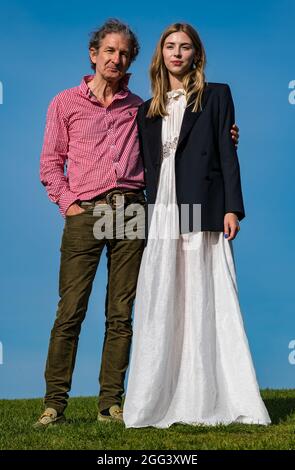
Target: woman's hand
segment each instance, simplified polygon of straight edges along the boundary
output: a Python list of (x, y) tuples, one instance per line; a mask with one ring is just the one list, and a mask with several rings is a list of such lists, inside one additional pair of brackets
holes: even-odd
[(232, 213), (226, 213), (224, 217), (224, 237), (228, 240), (233, 240), (236, 236), (239, 230), (240, 230), (238, 218), (236, 214)]
[(239, 139), (239, 127), (235, 124), (234, 123), (231, 129), (231, 135), (234, 142), (236, 148), (238, 147)]

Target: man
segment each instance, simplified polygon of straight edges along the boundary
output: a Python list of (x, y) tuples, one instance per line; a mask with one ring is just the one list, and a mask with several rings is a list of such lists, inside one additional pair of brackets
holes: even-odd
[[(118, 210), (113, 198), (118, 194), (123, 195), (127, 206), (134, 203), (144, 204), (144, 173), (139, 148), (136, 121), (137, 109), (143, 101), (126, 87), (130, 77), (125, 73), (138, 54), (139, 46), (136, 37), (129, 27), (116, 20), (110, 20), (94, 33), (90, 41), (89, 50), (94, 75), (84, 77), (80, 86), (64, 91), (55, 97), (49, 107), (40, 169), (41, 181), (46, 188), (50, 199), (59, 205), (60, 211), (66, 219), (62, 239), (59, 289), (60, 299), (55, 322), (51, 334), (45, 374), (46, 382), (45, 411), (34, 426), (40, 429), (49, 425), (62, 423), (70, 389), (81, 325), (85, 316), (93, 281), (103, 248), (107, 246), (108, 270), (108, 280), (105, 309), (106, 326), (99, 380), (100, 384), (98, 421), (122, 421), (121, 401), (124, 390), (124, 379), (128, 364), (132, 333), (131, 316), (139, 268), (144, 245), (143, 238), (114, 237), (96, 238), (93, 233), (97, 207), (110, 203), (115, 217)], [(232, 137), (237, 141), (237, 134), (234, 128)], [(127, 222), (126, 217), (123, 221), (125, 229)], [(68, 171), (64, 175), (65, 164)]]

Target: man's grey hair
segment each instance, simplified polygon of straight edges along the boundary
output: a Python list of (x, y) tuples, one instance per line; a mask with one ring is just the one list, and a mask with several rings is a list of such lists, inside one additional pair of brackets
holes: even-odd
[[(109, 34), (113, 33), (117, 33), (125, 35), (129, 40), (129, 51), (130, 55), (129, 60), (130, 65), (135, 59), (139, 52), (140, 47), (136, 36), (130, 28), (129, 26), (121, 22), (120, 20), (111, 18), (104, 23), (100, 28), (95, 31), (91, 33), (91, 37), (89, 43), (89, 49), (92, 48), (96, 49), (98, 52), (102, 40)], [(95, 71), (96, 68), (94, 63), (91, 60), (91, 68)]]

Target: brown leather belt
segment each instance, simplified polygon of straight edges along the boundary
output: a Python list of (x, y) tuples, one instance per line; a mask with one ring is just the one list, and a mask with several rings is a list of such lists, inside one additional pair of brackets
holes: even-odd
[(98, 204), (106, 204), (110, 206), (114, 209), (124, 205), (138, 202), (139, 203), (144, 203), (145, 201), (144, 194), (142, 189), (137, 190), (125, 189), (115, 189), (108, 192), (95, 197), (90, 200), (80, 201), (80, 206), (85, 207), (94, 206)]

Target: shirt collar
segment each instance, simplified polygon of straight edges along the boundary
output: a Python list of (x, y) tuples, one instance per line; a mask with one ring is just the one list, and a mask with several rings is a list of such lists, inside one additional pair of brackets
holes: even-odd
[[(124, 76), (120, 81), (120, 85), (118, 90), (114, 97), (114, 99), (121, 99), (127, 97), (130, 91), (128, 87), (128, 84), (130, 79), (131, 73), (128, 73), (124, 75)], [(88, 82), (94, 78), (94, 75), (85, 75), (83, 78), (79, 87), (80, 91), (83, 95), (85, 95), (91, 99), (93, 95), (90, 89), (87, 84)]]

